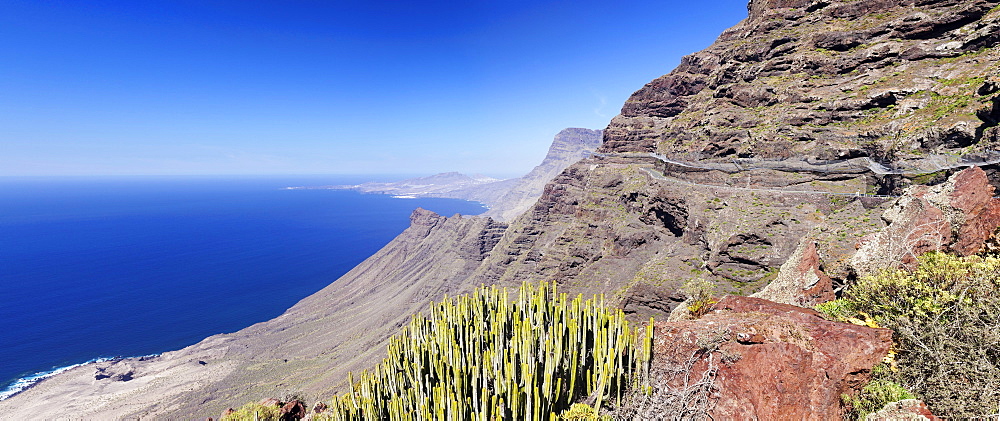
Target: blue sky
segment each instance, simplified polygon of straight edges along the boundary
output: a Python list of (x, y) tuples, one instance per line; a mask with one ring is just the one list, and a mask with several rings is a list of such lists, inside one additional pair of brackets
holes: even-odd
[(389, 1), (91, 1), (10, 0), (0, 10), (0, 175), (280, 174), (426, 174), (449, 171), (506, 176), (523, 175), (541, 160), (554, 134), (566, 127), (604, 128), (632, 92), (675, 67), (681, 56), (700, 50), (746, 15), (746, 0), (686, 1)]

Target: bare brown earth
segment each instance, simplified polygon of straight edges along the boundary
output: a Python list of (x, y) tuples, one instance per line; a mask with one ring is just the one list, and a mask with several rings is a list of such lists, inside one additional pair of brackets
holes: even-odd
[[(898, 263), (856, 264), (857, 249), (897, 220), (886, 213), (918, 198), (868, 197), (866, 193), (901, 195), (911, 184), (941, 184), (961, 168), (945, 168), (934, 174), (780, 170), (781, 166), (747, 167), (744, 160), (734, 171), (672, 164), (644, 153), (653, 152), (689, 163), (760, 159), (837, 160), (867, 158), (888, 168), (910, 168), (911, 160), (960, 162), (995, 150), (1000, 122), (999, 35), (1000, 0), (752, 0), (748, 19), (722, 34), (714, 46), (684, 59), (677, 69), (637, 90), (605, 131), (601, 154), (571, 165), (547, 185), (534, 206), (505, 225), (486, 218), (442, 217), (418, 210), (409, 230), (352, 272), (275, 319), (232, 334), (214, 336), (194, 346), (148, 361), (124, 361), (133, 366), (133, 379), (111, 386), (93, 378), (95, 366), (83, 366), (0, 403), (0, 415), (26, 418), (93, 417), (124, 414), (174, 419), (213, 416), (230, 406), (300, 391), (309, 400), (327, 398), (343, 381), (345, 372), (369, 367), (383, 354), (384, 339), (430, 300), (466, 291), (482, 283), (516, 286), (525, 281), (555, 280), (564, 292), (602, 293), (636, 319), (667, 315), (684, 299), (678, 288), (687, 280), (701, 278), (714, 283), (718, 293), (752, 294), (782, 275), (779, 269), (794, 255), (800, 256), (787, 269), (828, 278), (835, 288), (868, 270)], [(993, 215), (993, 202), (969, 197), (950, 206), (969, 214)], [(996, 231), (987, 224), (968, 228), (978, 238)], [(996, 166), (986, 166), (982, 174), (989, 183), (997, 184)], [(966, 249), (965, 240), (957, 237), (953, 247)], [(801, 376), (818, 374), (808, 366)]]

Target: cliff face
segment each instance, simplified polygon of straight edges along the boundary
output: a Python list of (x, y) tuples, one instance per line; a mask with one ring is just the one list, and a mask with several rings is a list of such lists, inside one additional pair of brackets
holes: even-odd
[(812, 1), (802, 0), (754, 0), (749, 5), (750, 17), (721, 35), (715, 45), (685, 58), (677, 69), (636, 91), (606, 129), (604, 152), (654, 151), (690, 160), (744, 158), (783, 158), (805, 156), (827, 159), (870, 157), (882, 163), (903, 165), (931, 154), (970, 154), (995, 150), (999, 139), (1000, 103), (996, 94), (1000, 86), (1000, 54), (995, 47), (1000, 40), (1000, 11), (995, 0)]
[(566, 168), (580, 160), (590, 156), (601, 144), (603, 131), (580, 128), (569, 128), (561, 131), (556, 135), (543, 161), (526, 175), (517, 179), (491, 205), (491, 209), (484, 215), (503, 221), (510, 221), (523, 213), (533, 205), (542, 194), (545, 186)]
[[(303, 391), (313, 399), (328, 397), (349, 371), (368, 367), (383, 354), (383, 340), (428, 301), (484, 283), (515, 286), (526, 280), (555, 280), (568, 293), (602, 293), (637, 319), (668, 315), (684, 298), (678, 290), (685, 281), (700, 278), (715, 283), (718, 293), (753, 294), (778, 277), (790, 287), (773, 293), (787, 301), (828, 298), (832, 288), (873, 265), (851, 264), (858, 247), (898, 220), (889, 216), (897, 198), (869, 196), (865, 193), (900, 194), (908, 183), (939, 181), (970, 161), (995, 159), (1000, 113), (999, 0), (843, 0), (753, 0), (748, 19), (724, 33), (712, 47), (685, 58), (677, 69), (637, 90), (604, 132), (600, 153), (571, 165), (545, 186), (536, 203), (506, 226), (487, 218), (444, 217), (417, 211), (410, 229), (349, 274), (276, 319), (233, 334), (212, 337), (195, 346), (146, 362), (131, 361), (134, 380), (103, 386), (93, 380), (93, 367), (78, 368), (0, 404), (0, 413), (41, 406), (73, 395), (76, 414), (151, 414), (174, 417), (210, 414), (263, 397)], [(127, 393), (143, 398), (114, 408), (112, 393)], [(997, 182), (989, 165), (983, 174), (958, 178)], [(928, 167), (941, 172), (922, 176), (913, 170)], [(786, 291), (817, 287), (802, 294)], [(991, 225), (976, 232), (994, 232)]]
[[(556, 279), (579, 291), (610, 293), (628, 310), (644, 315), (667, 311), (679, 302), (678, 286), (691, 277), (712, 280), (722, 292), (752, 293), (778, 276), (779, 266), (810, 243), (814, 265), (835, 285), (859, 274), (849, 262), (859, 240), (884, 228), (883, 211), (893, 197), (868, 197), (865, 193), (899, 194), (913, 182), (937, 182), (970, 162), (995, 161), (1000, 117), (999, 1), (830, 1), (756, 0), (751, 2), (749, 18), (727, 31), (708, 49), (684, 58), (679, 68), (636, 91), (605, 131), (599, 155), (570, 167), (549, 185), (536, 206), (515, 222), (478, 274), (488, 281), (514, 283), (524, 279)], [(994, 167), (984, 167), (995, 183)]]

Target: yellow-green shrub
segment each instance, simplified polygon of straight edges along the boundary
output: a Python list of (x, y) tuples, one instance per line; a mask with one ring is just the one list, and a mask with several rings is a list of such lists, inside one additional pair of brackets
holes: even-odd
[(221, 418), (220, 421), (280, 421), (280, 408), (276, 406), (268, 406), (257, 403), (248, 403), (238, 409), (234, 412)]
[(703, 279), (698, 278), (689, 280), (682, 285), (682, 291), (686, 296), (688, 304), (687, 308), (691, 316), (698, 318), (706, 314), (717, 301), (714, 298), (715, 288), (715, 284)]
[(853, 318), (870, 321), (894, 330), (898, 351), (896, 357), (899, 372), (894, 374), (896, 381), (927, 402), (934, 414), (960, 418), (980, 417), (996, 412), (1000, 399), (1000, 258), (978, 256), (958, 257), (943, 253), (930, 253), (921, 257), (917, 269), (910, 271), (896, 270), (861, 279), (845, 290), (842, 298), (816, 307), (841, 321)]
[(559, 419), (563, 421), (595, 421), (600, 419), (596, 411), (588, 405), (580, 403), (571, 405), (571, 407), (559, 415)]

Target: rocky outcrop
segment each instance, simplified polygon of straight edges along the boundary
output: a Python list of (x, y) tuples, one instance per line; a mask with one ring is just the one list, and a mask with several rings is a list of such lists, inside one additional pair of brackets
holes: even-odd
[(127, 360), (116, 360), (114, 361), (97, 363), (95, 368), (94, 379), (100, 381), (102, 380), (114, 382), (126, 382), (132, 380), (135, 375), (135, 368), (133, 364)]
[(805, 241), (780, 268), (777, 277), (762, 290), (752, 296), (777, 302), (809, 307), (835, 299), (833, 280), (820, 269), (820, 260), (815, 241)]
[[(1000, 199), (993, 197), (994, 189), (982, 168), (973, 167), (955, 174), (943, 183), (935, 186), (916, 186), (908, 189), (903, 196), (890, 203), (881, 217), (887, 225), (885, 229), (873, 231), (858, 240), (855, 253), (843, 253), (846, 265), (840, 270), (847, 269), (854, 276), (869, 275), (883, 269), (913, 266), (918, 255), (931, 251), (949, 251), (965, 257), (993, 247), (1000, 224)], [(784, 303), (809, 306), (834, 299), (833, 281), (824, 270), (823, 260), (819, 254), (815, 233), (808, 233), (801, 241), (797, 250), (781, 267), (777, 278), (754, 296)]]
[(697, 420), (707, 414), (713, 419), (760, 419), (774, 420), (797, 419), (842, 420), (842, 394), (852, 394), (857, 387), (868, 380), (870, 369), (882, 360), (892, 345), (892, 332), (887, 329), (876, 329), (825, 320), (812, 310), (755, 298), (730, 296), (722, 299), (708, 314), (697, 320), (656, 323), (654, 338), (654, 354), (651, 370), (652, 398), (632, 402), (628, 415), (638, 419), (654, 419), (659, 414), (686, 414)]
[(855, 271), (860, 274), (868, 274), (883, 268), (889, 268), (901, 265), (910, 266), (916, 263), (916, 257), (929, 251), (946, 250), (964, 256), (977, 253), (984, 249), (1000, 227), (1000, 199), (994, 197), (994, 189), (982, 168), (974, 167), (958, 173), (942, 184), (935, 186), (914, 186), (882, 216), (889, 226), (883, 231), (863, 238), (857, 252), (850, 261)]
[(288, 421), (299, 420), (305, 417), (307, 414), (306, 404), (300, 400), (294, 399), (281, 405), (280, 415), (281, 421)]

